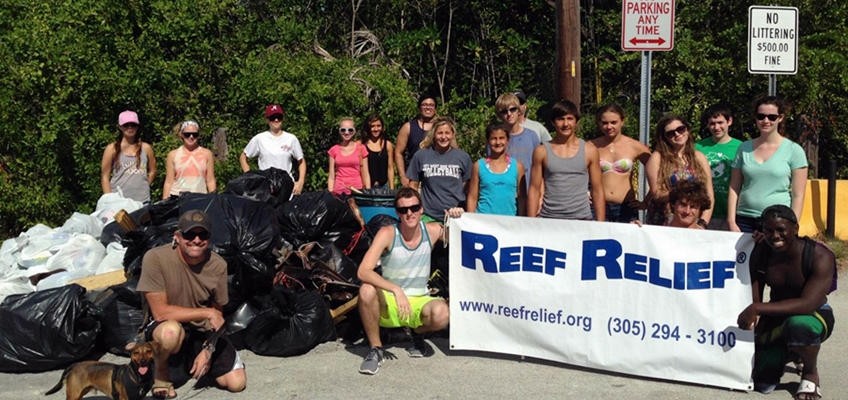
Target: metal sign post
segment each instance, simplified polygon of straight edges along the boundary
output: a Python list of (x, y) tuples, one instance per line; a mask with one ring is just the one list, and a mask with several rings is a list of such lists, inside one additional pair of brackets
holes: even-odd
[[(649, 146), (650, 126), (651, 80), (651, 69), (652, 51), (669, 51), (673, 49), (674, 43), (674, 32), (675, 0), (622, 0), (622, 21), (621, 46), (624, 51), (642, 51), (640, 102), (639, 130), (640, 134), (639, 141)], [(644, 200), (647, 186), (643, 165), (638, 171), (638, 192), (639, 199)], [(640, 211), (640, 218), (643, 222), (645, 218), (644, 211)]]

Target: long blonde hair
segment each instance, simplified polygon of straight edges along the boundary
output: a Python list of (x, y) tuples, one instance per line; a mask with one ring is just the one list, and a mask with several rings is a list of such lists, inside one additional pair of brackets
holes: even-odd
[(447, 125), (450, 127), (454, 135), (454, 136), (451, 142), (451, 146), (456, 146), (456, 126), (454, 121), (451, 117), (443, 116), (438, 116), (433, 119), (433, 124), (425, 137), (420, 144), (420, 149), (425, 149), (433, 146), (435, 133), (439, 126)]
[[(670, 191), (670, 179), (675, 167), (685, 167), (688, 165), (693, 169), (695, 178), (698, 182), (705, 183), (707, 180), (707, 173), (696, 160), (695, 153), (694, 138), (686, 121), (680, 117), (673, 115), (666, 115), (659, 120), (656, 126), (655, 133), (655, 151), (660, 153), (660, 168), (658, 180), (658, 184), (659, 188), (666, 191)], [(683, 161), (679, 159), (676, 152), (672, 147), (665, 136), (666, 126), (674, 121), (678, 121), (687, 128), (688, 137), (683, 149)]]

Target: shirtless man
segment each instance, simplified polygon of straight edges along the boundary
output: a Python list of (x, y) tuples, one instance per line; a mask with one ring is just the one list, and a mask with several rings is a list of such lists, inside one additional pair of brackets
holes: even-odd
[[(738, 317), (738, 325), (742, 329), (755, 331), (755, 365), (753, 373), (755, 389), (763, 393), (770, 393), (780, 381), (786, 361), (799, 360), (803, 363), (801, 380), (794, 399), (821, 399), (817, 358), (821, 345), (832, 333), (834, 321), (832, 308), (827, 304), (827, 295), (833, 290), (835, 265), (834, 254), (825, 247), (806, 237), (798, 237), (798, 223), (794, 211), (785, 205), (772, 205), (762, 212), (763, 241), (757, 244), (751, 254), (750, 266), (753, 296), (753, 302)], [(770, 299), (767, 303), (761, 299), (766, 283), (771, 288)]]

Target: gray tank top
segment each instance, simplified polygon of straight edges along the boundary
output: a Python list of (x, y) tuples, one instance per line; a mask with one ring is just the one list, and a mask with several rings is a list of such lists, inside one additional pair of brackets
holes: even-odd
[(584, 141), (580, 138), (578, 152), (572, 158), (563, 158), (555, 155), (549, 142), (543, 143), (547, 154), (547, 165), (544, 171), (545, 192), (540, 216), (544, 218), (551, 218), (581, 220), (593, 220), (587, 192), (589, 183), (589, 178), (586, 163)]
[(111, 192), (117, 192), (117, 188), (120, 187), (124, 197), (132, 199), (141, 202), (150, 202), (150, 188), (148, 180), (148, 158), (143, 147), (141, 148), (141, 161), (137, 167), (136, 156), (127, 156), (121, 152), (112, 167), (112, 177), (110, 181)]

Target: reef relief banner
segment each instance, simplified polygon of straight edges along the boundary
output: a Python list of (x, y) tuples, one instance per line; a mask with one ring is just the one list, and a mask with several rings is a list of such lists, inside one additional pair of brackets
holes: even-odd
[(743, 390), (752, 389), (751, 373), (754, 353), (753, 332), (740, 330), (736, 323), (738, 316), (752, 301), (748, 261), (753, 243), (747, 234), (624, 224), (467, 214), (450, 221), (450, 348), (521, 355), (621, 373)]

